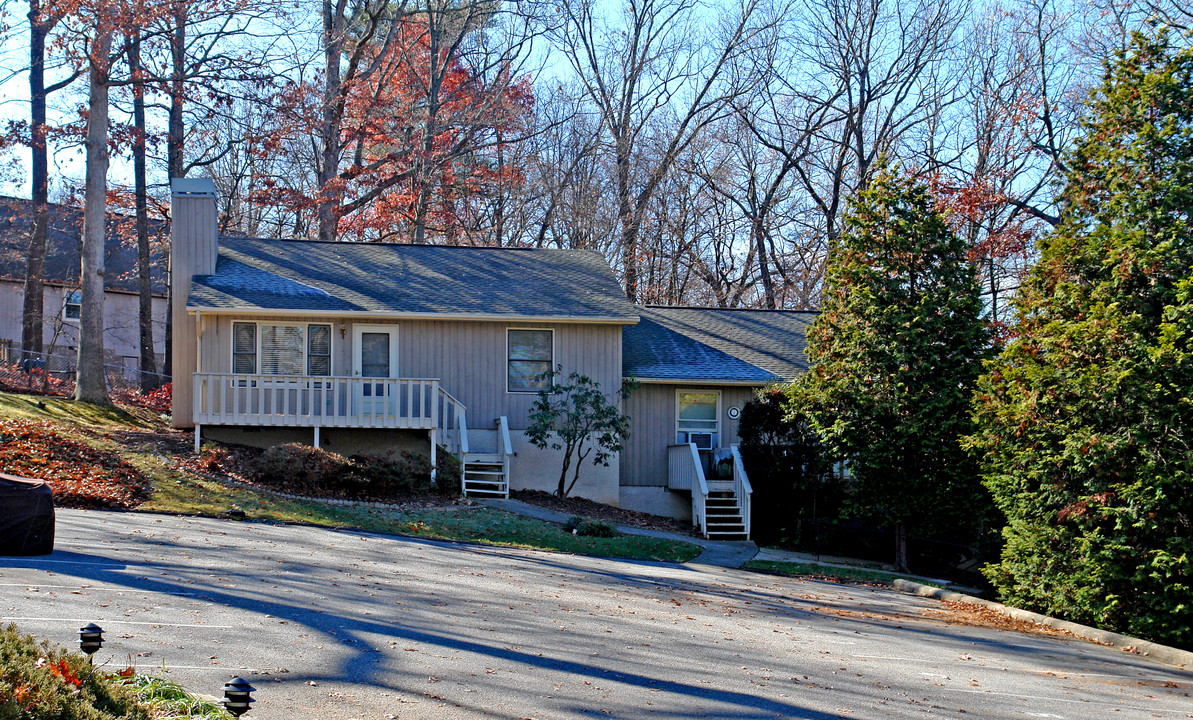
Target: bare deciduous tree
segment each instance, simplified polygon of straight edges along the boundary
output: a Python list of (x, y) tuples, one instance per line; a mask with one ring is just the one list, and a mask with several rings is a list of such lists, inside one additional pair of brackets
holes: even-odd
[(753, 79), (731, 73), (736, 60), (770, 20), (759, 8), (757, 0), (747, 0), (730, 12), (714, 17), (717, 10), (693, 0), (629, 0), (610, 21), (607, 7), (590, 0), (565, 0), (559, 4), (551, 36), (599, 114), (613, 168), (620, 229), (620, 259), (627, 297), (635, 302), (639, 295), (639, 234), (652, 197), (680, 154), (709, 125), (730, 112), (733, 101), (751, 86)]

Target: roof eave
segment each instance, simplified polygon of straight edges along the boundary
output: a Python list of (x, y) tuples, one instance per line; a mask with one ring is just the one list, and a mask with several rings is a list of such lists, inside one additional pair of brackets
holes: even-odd
[(468, 321), (525, 322), (584, 324), (629, 325), (638, 324), (638, 316), (597, 316), (508, 314), (498, 313), (429, 313), (357, 310), (353, 311), (250, 308), (219, 308), (187, 305), (187, 312), (191, 314), (242, 316), (246, 315), (285, 318), (322, 317), (341, 317), (349, 319), (388, 320), (445, 320)]
[(692, 385), (744, 386), (753, 387), (762, 387), (787, 381), (780, 378), (769, 380), (717, 379), (713, 378), (657, 378), (634, 376), (626, 376), (623, 380), (633, 380), (643, 384)]

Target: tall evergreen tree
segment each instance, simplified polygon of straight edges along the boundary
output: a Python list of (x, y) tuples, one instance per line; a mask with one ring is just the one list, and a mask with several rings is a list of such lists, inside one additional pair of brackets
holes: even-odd
[(833, 455), (849, 461), (853, 475), (852, 512), (886, 519), (896, 534), (896, 565), (907, 570), (907, 533), (950, 537), (961, 542), (972, 540), (989, 504), (978, 479), (976, 467), (960, 444), (961, 438), (971, 432), (970, 399), (988, 347), (989, 329), (981, 317), (982, 307), (975, 271), (967, 258), (965, 244), (951, 230), (923, 185), (884, 169), (858, 197), (847, 216), (844, 229), (830, 250), (823, 309), (808, 335), (808, 353), (813, 367), (795, 394)]
[(1193, 241), (1193, 51), (1162, 30), (1152, 37), (1136, 36), (1130, 49), (1110, 62), (1102, 86), (1091, 96), (1090, 113), (1068, 167), (1062, 224), (1040, 244), (1040, 260), (1026, 280), (1018, 300), (1019, 333), (981, 382), (975, 411), (980, 427), (972, 445), (984, 455), (984, 480), (1008, 518), (1002, 559), (986, 571), (1003, 599), (1017, 605), (1193, 648)]

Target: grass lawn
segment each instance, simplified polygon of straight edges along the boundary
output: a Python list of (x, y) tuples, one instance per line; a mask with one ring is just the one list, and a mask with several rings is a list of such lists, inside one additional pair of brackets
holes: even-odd
[(777, 561), (755, 560), (745, 564), (744, 569), (756, 570), (800, 577), (809, 577), (849, 583), (873, 583), (889, 585), (896, 578), (912, 579), (923, 584), (938, 585), (923, 578), (897, 573), (871, 569), (839, 567), (805, 563)]
[(219, 483), (177, 466), (175, 459), (190, 453), (191, 434), (169, 430), (165, 419), (149, 411), (100, 408), (63, 399), (0, 392), (0, 420), (52, 421), (54, 432), (67, 439), (114, 452), (148, 478), (151, 486), (150, 498), (136, 509), (181, 514), (217, 516), (239, 508), (249, 520), (297, 523), (395, 533), (433, 538), (603, 556), (680, 562), (693, 559), (701, 549), (690, 543), (632, 536), (605, 538), (575, 536), (552, 524), (489, 508), (457, 506), (403, 510), (337, 506), (313, 501), (290, 500), (264, 492)]

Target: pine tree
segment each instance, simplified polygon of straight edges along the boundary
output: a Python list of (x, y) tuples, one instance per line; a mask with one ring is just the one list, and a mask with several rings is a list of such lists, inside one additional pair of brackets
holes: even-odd
[(964, 242), (953, 233), (923, 185), (885, 170), (860, 194), (847, 216), (844, 230), (830, 251), (823, 310), (808, 335), (808, 353), (814, 367), (794, 394), (835, 456), (849, 461), (853, 477), (852, 513), (885, 518), (896, 534), (896, 565), (907, 569), (907, 533), (941, 536), (963, 542), (973, 540), (990, 504), (978, 480), (976, 466), (962, 448), (959, 439), (971, 432), (970, 399), (988, 347), (989, 331), (981, 316), (982, 308), (975, 271), (967, 258)]
[(1008, 519), (1002, 560), (986, 569), (1003, 600), (1013, 604), (1190, 648), (1193, 642), (1193, 328), (1193, 49), (1179, 49), (1165, 30), (1150, 37), (1136, 36), (1131, 47), (1108, 64), (1103, 84), (1091, 95), (1090, 112), (1068, 166), (1062, 224), (1040, 244), (1040, 260), (1026, 279), (1017, 302), (1019, 334), (983, 377), (976, 400), (977, 433), (972, 446), (984, 456), (984, 480)]

